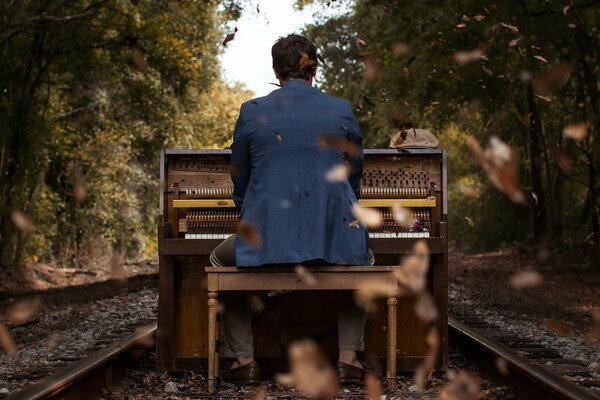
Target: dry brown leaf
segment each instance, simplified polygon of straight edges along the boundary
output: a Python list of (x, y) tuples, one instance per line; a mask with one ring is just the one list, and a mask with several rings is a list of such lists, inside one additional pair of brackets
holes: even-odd
[(356, 304), (361, 308), (365, 310), (368, 310), (373, 299), (382, 298), (397, 297), (401, 294), (397, 286), (397, 285), (389, 283), (382, 283), (379, 281), (371, 281), (367, 280), (360, 283), (354, 293), (354, 299)]
[(360, 228), (360, 225), (358, 221), (356, 220), (351, 222), (350, 221), (349, 226), (350, 228), (354, 228), (356, 229)]
[(495, 361), (495, 365), (500, 374), (504, 376), (508, 375), (510, 371), (509, 370), (508, 362), (503, 358), (497, 358)]
[(473, 160), (477, 164), (483, 169), (487, 176), (489, 181), (499, 190), (507, 195), (514, 203), (525, 204), (525, 197), (520, 188), (519, 180), (518, 161), (517, 152), (513, 148), (496, 137), (492, 136), (489, 142), (490, 146), (484, 150), (477, 139), (470, 137), (468, 143)]
[(383, 397), (383, 391), (380, 379), (375, 375), (371, 373), (367, 373), (365, 376), (365, 387), (367, 394), (367, 399), (374, 400), (381, 400)]
[(534, 55), (533, 57), (545, 63), (548, 63), (547, 59), (540, 55)]
[(112, 277), (117, 280), (117, 282), (122, 284), (126, 282), (127, 276), (124, 266), (124, 255), (122, 251), (115, 250), (112, 254), (111, 258), (109, 262), (110, 266), (111, 274)]
[(303, 265), (298, 265), (295, 267), (295, 271), (299, 276), (308, 286), (312, 287), (316, 286), (317, 282), (317, 281), (314, 275), (307, 270)]
[(453, 380), (440, 391), (439, 398), (441, 400), (476, 400), (480, 399), (481, 389), (481, 383), (479, 378), (464, 371), (460, 371)]
[(457, 51), (453, 53), (453, 59), (457, 64), (462, 66), (472, 62), (480, 60), (486, 58), (484, 53), (481, 49), (477, 48), (469, 51)]
[(372, 57), (370, 57), (364, 60), (364, 77), (367, 83), (373, 84), (377, 81), (380, 75), (381, 71), (381, 65), (380, 61)]
[(409, 78), (410, 74), (410, 69), (407, 67), (403, 67), (403, 74), (405, 78)]
[(256, 230), (252, 224), (245, 221), (240, 221), (238, 225), (237, 233), (241, 235), (247, 243), (254, 247), (260, 247), (262, 242), (259, 234)]
[(421, 293), (426, 287), (426, 279), (429, 266), (429, 250), (425, 241), (421, 240), (415, 243), (412, 254), (404, 259), (401, 265), (392, 272), (400, 285), (414, 293)]
[(564, 86), (568, 81), (571, 75), (573, 68), (572, 64), (559, 64), (546, 71), (535, 76), (532, 81), (532, 84), (536, 94), (545, 95)]
[(600, 310), (593, 313), (594, 323), (590, 330), (585, 334), (584, 339), (585, 344), (593, 344), (600, 343)]
[(501, 23), (502, 26), (507, 28), (511, 30), (512, 32), (517, 33), (519, 32), (518, 26), (517, 28), (516, 26), (506, 23)]
[(18, 210), (13, 210), (10, 216), (12, 221), (18, 229), (24, 232), (28, 232), (32, 231), (35, 227), (30, 217), (24, 213)]
[(8, 330), (4, 324), (0, 323), (0, 347), (4, 349), (9, 356), (16, 358), (18, 355), (16, 346)]
[(224, 45), (222, 46), (227, 46), (227, 42), (228, 43), (233, 40), (234, 40), (235, 36), (236, 32), (237, 34), (238, 29), (236, 26), (234, 29), (234, 32), (227, 34), (225, 38), (222, 43)]
[(282, 141), (282, 137), (281, 133), (277, 132), (276, 131), (275, 136), (278, 141)]
[(396, 222), (402, 226), (409, 226), (412, 222), (413, 218), (410, 210), (400, 205), (400, 203), (393, 203), (391, 207), (393, 217)]
[(356, 38), (355, 36), (355, 41), (358, 46), (366, 46), (366, 41), (361, 38), (357, 36)]
[(391, 51), (393, 55), (397, 57), (402, 56), (406, 54), (410, 51), (410, 47), (405, 43), (401, 42), (397, 42), (391, 46)]
[(358, 146), (352, 142), (349, 142), (346, 137), (334, 135), (323, 135), (318, 138), (320, 148), (326, 149), (332, 149), (344, 152), (350, 157), (355, 157), (361, 154), (362, 149)]
[(261, 314), (265, 309), (265, 304), (263, 300), (260, 296), (256, 295), (253, 295), (249, 296), (249, 302), (254, 312)]
[(428, 346), (428, 351), (425, 360), (417, 368), (414, 375), (415, 385), (420, 393), (424, 390), (425, 384), (429, 378), (433, 370), (433, 368), (437, 359), (440, 341), (439, 335), (436, 328), (431, 327), (426, 337), (426, 342)]
[(535, 287), (540, 286), (543, 282), (543, 278), (541, 274), (535, 271), (531, 270), (523, 270), (515, 273), (511, 276), (509, 281), (511, 286), (515, 289), (522, 289)]
[(539, 201), (538, 197), (533, 191), (531, 194), (534, 201), (535, 206), (537, 206)]
[(466, 27), (467, 25), (464, 23), (459, 23), (461, 24), (457, 24), (456, 27), (460, 29), (462, 29)]
[(570, 9), (571, 9), (572, 5), (572, 1), (569, 1), (569, 3), (563, 7), (562, 11), (565, 16), (566, 16)]
[(363, 226), (370, 227), (377, 227), (382, 224), (383, 220), (381, 213), (375, 208), (363, 207), (356, 203), (355, 202), (351, 210), (354, 216)]
[(518, 45), (518, 44), (520, 40), (521, 39), (513, 39), (509, 41), (508, 46), (510, 48)]
[(566, 323), (561, 321), (550, 319), (546, 319), (542, 321), (541, 325), (557, 334), (558, 336), (565, 337), (572, 336), (574, 332), (572, 327)]
[(568, 172), (571, 168), (572, 167), (572, 163), (571, 158), (567, 150), (563, 147), (557, 146), (556, 153), (556, 160), (557, 164), (564, 172)]
[(141, 72), (144, 72), (147, 66), (145, 58), (141, 50), (137, 49), (136, 48), (133, 52), (132, 57), (133, 62), (137, 70)]
[(584, 140), (587, 136), (588, 132), (588, 126), (587, 122), (581, 122), (568, 125), (563, 128), (563, 136), (566, 138), (572, 139), (576, 141), (580, 141)]
[(422, 292), (417, 298), (417, 300), (415, 303), (414, 310), (417, 317), (421, 320), (425, 322), (431, 322), (435, 321), (438, 317), (438, 312), (436, 307), (430, 294), (426, 292)]
[(467, 222), (470, 226), (474, 227), (474, 223), (472, 219), (469, 217), (466, 216), (464, 217)]
[(11, 324), (20, 324), (27, 321), (37, 312), (41, 305), (41, 298), (38, 296), (36, 296), (31, 298), (25, 299), (17, 302), (9, 308), (8, 312), (7, 312), (9, 320)]
[(323, 355), (317, 345), (313, 341), (305, 340), (304, 341), (296, 342), (291, 345), (289, 350), (290, 372), (291, 377), (296, 389), (310, 397), (314, 398), (323, 397), (328, 397), (336, 395), (339, 390), (339, 384), (337, 375), (334, 369)]
[(348, 176), (346, 166), (342, 164), (338, 164), (330, 169), (326, 173), (325, 179), (329, 182), (343, 182), (347, 180)]
[(461, 193), (468, 197), (475, 198), (479, 197), (481, 193), (480, 189), (475, 186), (469, 185), (465, 185), (461, 184), (458, 188)]

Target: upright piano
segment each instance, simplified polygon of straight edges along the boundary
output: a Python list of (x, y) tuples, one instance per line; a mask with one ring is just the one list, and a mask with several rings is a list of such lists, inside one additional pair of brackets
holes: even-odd
[[(220, 242), (237, 231), (238, 215), (231, 196), (233, 187), (230, 177), (230, 150), (164, 150), (160, 158), (160, 209), (158, 235), (160, 281), (157, 350), (157, 364), (163, 370), (201, 370), (206, 367), (207, 345), (207, 298), (205, 266), (210, 266), (209, 255)], [(439, 149), (365, 149), (360, 205), (379, 209), (383, 217), (383, 225), (369, 229), (370, 243), (377, 265), (400, 265), (403, 256), (410, 254), (416, 241), (425, 240), (430, 251), (430, 267), (428, 275), (428, 289), (440, 314), (435, 323), (440, 337), (440, 346), (436, 367), (443, 370), (447, 364), (447, 185), (446, 152)], [(255, 342), (255, 355), (268, 370), (268, 365), (281, 365), (285, 359), (289, 344), (299, 338), (310, 337), (317, 341), (328, 356), (335, 357), (337, 353), (337, 295), (333, 293), (313, 293), (299, 292), (276, 296), (267, 296), (253, 319)], [(424, 340), (432, 324), (423, 322), (414, 313), (415, 297), (400, 297), (398, 304), (398, 371), (412, 371), (427, 358), (428, 347)], [(383, 300), (378, 302), (370, 313), (365, 330), (366, 357), (373, 359), (385, 358), (385, 306)], [(392, 208), (395, 204), (405, 207), (419, 224), (401, 224), (394, 218)]]

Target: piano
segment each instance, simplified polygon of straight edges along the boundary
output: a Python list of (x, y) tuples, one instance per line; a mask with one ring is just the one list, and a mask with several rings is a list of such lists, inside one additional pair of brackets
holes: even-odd
[[(230, 150), (164, 150), (160, 158), (160, 187), (158, 236), (160, 280), (157, 355), (158, 366), (165, 370), (202, 370), (206, 364), (207, 340), (205, 324), (207, 314), (205, 274), (203, 268), (210, 265), (208, 256), (220, 242), (236, 232), (239, 219), (231, 196), (233, 187), (230, 177)], [(447, 363), (447, 172), (445, 151), (438, 149), (365, 149), (360, 206), (379, 209), (384, 222), (376, 228), (369, 228), (370, 245), (378, 265), (399, 265), (401, 258), (410, 253), (416, 241), (425, 240), (429, 248), (431, 264), (428, 279), (428, 286), (440, 315), (436, 322), (441, 341), (437, 367), (444, 369)], [(287, 346), (298, 335), (316, 337), (328, 355), (336, 355), (336, 296), (330, 293), (294, 293), (278, 298), (268, 298), (264, 311), (254, 319), (256, 357), (274, 365), (285, 359)], [(414, 313), (414, 298), (399, 298), (398, 313), (398, 371), (413, 371), (427, 355), (427, 345), (423, 342), (430, 325), (419, 320)], [(381, 302), (369, 316), (365, 332), (366, 349), (371, 357), (385, 358), (385, 306)], [(406, 216), (401, 224), (393, 214), (399, 205)], [(300, 305), (306, 315), (298, 315), (297, 310)]]

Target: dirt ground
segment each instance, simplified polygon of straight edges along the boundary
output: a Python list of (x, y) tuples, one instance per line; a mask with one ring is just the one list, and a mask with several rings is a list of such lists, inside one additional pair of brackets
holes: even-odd
[[(472, 254), (450, 253), (449, 266), (450, 287), (468, 291), (471, 301), (478, 302), (512, 317), (542, 324), (544, 320), (551, 320), (566, 324), (573, 329), (573, 335), (583, 335), (592, 328), (594, 312), (600, 312), (600, 263), (589, 253), (574, 250), (560, 255), (545, 251), (535, 253), (526, 249), (514, 248), (492, 253)], [(541, 275), (542, 281), (532, 287), (524, 288), (515, 288), (511, 282), (511, 278), (517, 278), (523, 271), (535, 271)]]

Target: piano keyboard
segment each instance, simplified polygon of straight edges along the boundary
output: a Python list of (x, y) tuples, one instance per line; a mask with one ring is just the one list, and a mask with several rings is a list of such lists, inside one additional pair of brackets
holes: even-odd
[[(420, 232), (395, 232), (387, 233), (377, 232), (369, 233), (369, 238), (426, 238), (430, 237), (430, 232), (426, 231)], [(233, 234), (221, 234), (217, 233), (213, 234), (208, 234), (185, 234), (185, 239), (216, 239), (223, 240), (229, 238)]]

